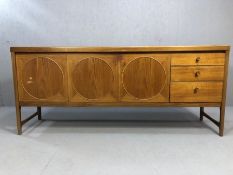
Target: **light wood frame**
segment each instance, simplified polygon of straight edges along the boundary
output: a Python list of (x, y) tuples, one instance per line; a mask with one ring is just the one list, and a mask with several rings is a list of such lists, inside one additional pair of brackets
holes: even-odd
[[(200, 120), (202, 121), (204, 116), (218, 126), (219, 130), (219, 135), (223, 137), (224, 127), (224, 122), (226, 99), (227, 80), (228, 72), (229, 57), (230, 51), (230, 46), (145, 46), (135, 47), (130, 47), (10, 47), (12, 62), (13, 78), (15, 95), (16, 115), (17, 133), (22, 135), (22, 126), (28, 121), (36, 116), (41, 120), (41, 107), (44, 106), (109, 106), (139, 106), (162, 107), (200, 107)], [(103, 53), (119, 54), (130, 53), (137, 53), (141, 54), (145, 53), (162, 54), (185, 53), (196, 53), (196, 52), (200, 53), (205, 52), (212, 53), (216, 52), (225, 53), (224, 75), (222, 95), (222, 99), (221, 102), (156, 102), (148, 102), (144, 103), (132, 102), (112, 102), (114, 103), (104, 102), (99, 103), (93, 102), (68, 102), (70, 101), (62, 102), (57, 102), (39, 101), (35, 102), (31, 101), (20, 101), (19, 96), (17, 72), (16, 57), (17, 54), (26, 53), (36, 54), (41, 53), (60, 53), (64, 54), (75, 53), (94, 53), (98, 54)], [(219, 107), (220, 111), (220, 117), (219, 121), (215, 120), (204, 111), (204, 107)], [(37, 108), (36, 112), (24, 120), (22, 120), (21, 113), (21, 108), (25, 106), (34, 106)]]

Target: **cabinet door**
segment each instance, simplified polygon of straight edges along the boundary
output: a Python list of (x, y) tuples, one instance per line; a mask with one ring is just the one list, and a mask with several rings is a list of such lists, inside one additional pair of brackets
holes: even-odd
[(120, 69), (121, 67), (121, 101), (130, 102), (169, 102), (169, 93), (170, 71), (170, 59), (168, 55), (160, 54), (124, 54), (121, 60), (121, 64)]
[(118, 66), (117, 55), (105, 54), (85, 54), (80, 53), (80, 54), (68, 54), (69, 76), (69, 96), (71, 102), (113, 102), (118, 100), (119, 93)]
[(67, 64), (66, 55), (60, 54), (17, 54), (16, 57), (17, 70), (18, 82), (19, 97), (20, 101), (33, 101), (38, 102), (36, 101), (55, 102), (63, 102), (68, 100), (67, 91), (67, 72), (66, 67)]

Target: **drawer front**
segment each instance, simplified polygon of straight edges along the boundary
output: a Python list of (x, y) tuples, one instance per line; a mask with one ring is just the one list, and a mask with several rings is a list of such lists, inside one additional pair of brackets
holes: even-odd
[(221, 82), (172, 82), (171, 84), (170, 91), (171, 89), (170, 100), (172, 102), (221, 102), (222, 98), (222, 93), (223, 83)]
[(174, 81), (211, 81), (213, 80), (218, 81), (222, 81), (224, 78), (224, 66), (190, 66), (186, 67), (182, 66), (176, 66), (171, 68), (171, 80)]
[(224, 65), (225, 59), (225, 54), (223, 53), (187, 53), (185, 54), (173, 54), (172, 57), (171, 61), (171, 65)]

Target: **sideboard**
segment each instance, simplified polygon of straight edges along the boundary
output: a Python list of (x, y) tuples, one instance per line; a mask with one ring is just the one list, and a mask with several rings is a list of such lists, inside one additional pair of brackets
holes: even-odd
[[(228, 66), (230, 46), (140, 46), (138, 47), (11, 47), (12, 62), (16, 107), (16, 116), (17, 130), (18, 134), (22, 134), (22, 127), (26, 122), (35, 117), (41, 120), (41, 106), (48, 106), (134, 106), (167, 107), (171, 106), (182, 107), (200, 107), (200, 121), (205, 117), (214, 123), (219, 129), (219, 135), (223, 136)], [(35, 106), (37, 109), (35, 113), (23, 120), (21, 116), (21, 108), (27, 106)], [(204, 111), (204, 107), (218, 107), (220, 110), (220, 116), (218, 121)]]

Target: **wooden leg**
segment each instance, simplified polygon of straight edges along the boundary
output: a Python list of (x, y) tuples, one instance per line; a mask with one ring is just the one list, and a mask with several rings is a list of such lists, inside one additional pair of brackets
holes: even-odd
[(16, 106), (16, 119), (17, 131), (18, 135), (21, 135), (22, 134), (22, 130), (21, 115), (21, 106), (17, 105)]
[(16, 117), (17, 131), (18, 135), (21, 135), (22, 133), (22, 126), (30, 120), (35, 117), (38, 116), (38, 119), (41, 120), (41, 107), (38, 106), (37, 108), (37, 112), (34, 113), (28, 117), (23, 120), (22, 119), (21, 110), (21, 106), (17, 105), (16, 106)]
[(37, 108), (38, 118), (38, 120), (41, 120), (41, 107), (39, 105)]
[(203, 121), (203, 117), (204, 107), (200, 107), (200, 121)]
[(219, 132), (219, 136), (223, 136), (224, 130), (224, 125), (225, 111), (225, 106), (222, 105), (220, 108), (220, 121)]
[(223, 104), (220, 108), (220, 121), (218, 121), (213, 118), (204, 111), (204, 107), (201, 107), (200, 110), (200, 120), (203, 120), (203, 117), (205, 117), (211, 121), (217, 126), (218, 126), (219, 130), (219, 136), (223, 136), (224, 124), (224, 119), (225, 107)]

